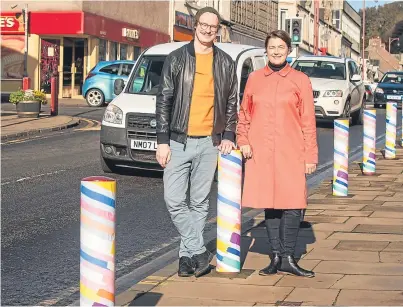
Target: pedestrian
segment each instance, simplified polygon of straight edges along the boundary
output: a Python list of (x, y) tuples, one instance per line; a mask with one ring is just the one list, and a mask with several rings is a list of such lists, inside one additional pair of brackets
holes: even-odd
[(295, 70), (287, 63), (287, 57), (291, 51), (291, 40), (289, 34), (281, 30), (270, 32), (265, 41), (269, 63), (264, 68), (252, 73), (249, 77), (245, 90), (240, 112), (237, 135), (237, 143), (246, 161), (245, 166), (245, 178), (242, 199), (242, 206), (265, 209), (265, 223), (272, 250), (270, 265), (259, 272), (260, 275), (270, 275), (279, 272), (308, 277), (313, 277), (314, 273), (299, 267), (294, 258), (297, 238), (299, 230), (301, 211), (307, 207), (306, 175), (315, 172), (318, 161), (318, 151), (316, 135), (316, 125), (312, 87), (309, 79), (305, 74)]
[[(229, 154), (235, 147), (236, 125), (238, 117), (237, 112), (237, 83), (235, 63), (230, 56), (213, 44), (220, 26), (220, 15), (213, 7), (206, 7), (199, 10), (195, 17), (195, 31), (194, 40), (169, 54), (164, 64), (156, 103), (157, 135), (158, 146), (156, 156), (159, 163), (164, 169), (164, 198), (172, 220), (181, 237), (178, 276), (185, 277), (194, 275), (198, 277), (205, 274), (210, 270), (210, 262), (213, 257), (204, 244), (203, 234), (209, 206), (210, 191), (217, 165), (218, 153)], [(187, 195), (188, 185), (190, 187), (189, 196), (190, 200), (187, 204)]]

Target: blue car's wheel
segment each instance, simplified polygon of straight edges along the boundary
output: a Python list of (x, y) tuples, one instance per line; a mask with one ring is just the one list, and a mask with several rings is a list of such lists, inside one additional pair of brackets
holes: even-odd
[(105, 98), (103, 93), (101, 90), (94, 88), (95, 89), (91, 89), (87, 92), (86, 97), (87, 104), (92, 107), (100, 107), (104, 104), (105, 100)]

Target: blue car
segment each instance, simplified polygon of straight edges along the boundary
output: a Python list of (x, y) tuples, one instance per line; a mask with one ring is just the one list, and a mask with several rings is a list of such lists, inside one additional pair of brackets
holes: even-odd
[(387, 72), (382, 78), (378, 84), (375, 90), (374, 101), (374, 106), (379, 107), (386, 104), (389, 101), (398, 103), (397, 104), (399, 108), (402, 104), (403, 100), (403, 71), (396, 71), (392, 72)]
[(83, 95), (90, 107), (100, 107), (113, 100), (116, 96), (114, 93), (114, 83), (116, 79), (120, 79), (127, 80), (131, 71), (135, 64), (135, 61), (125, 60), (119, 60), (115, 61), (100, 61), (88, 74), (82, 88)]

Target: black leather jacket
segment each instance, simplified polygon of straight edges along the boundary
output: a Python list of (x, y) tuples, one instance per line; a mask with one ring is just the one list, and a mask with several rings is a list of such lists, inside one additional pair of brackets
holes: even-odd
[[(195, 56), (194, 43), (193, 41), (174, 51), (166, 58), (162, 72), (160, 85), (157, 96), (156, 105), (156, 118), (157, 124), (156, 128), (158, 144), (169, 144), (170, 139), (186, 144), (189, 118), (190, 105), (192, 98), (196, 61)], [(214, 45), (213, 52), (214, 98), (214, 120), (212, 137), (214, 145), (218, 145), (222, 139), (227, 139), (235, 142), (235, 133), (238, 116), (237, 111), (237, 103), (238, 99), (237, 90), (237, 81), (235, 64), (231, 57), (219, 48)]]

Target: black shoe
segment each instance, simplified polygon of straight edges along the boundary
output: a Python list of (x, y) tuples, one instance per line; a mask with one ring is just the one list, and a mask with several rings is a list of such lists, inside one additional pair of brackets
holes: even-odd
[(273, 256), (269, 265), (263, 269), (259, 271), (259, 275), (266, 276), (276, 274), (278, 269), (281, 265), (281, 258), (279, 254), (280, 253), (275, 252), (273, 255)]
[(184, 256), (182, 256), (179, 261), (179, 265), (178, 274), (179, 277), (189, 277), (194, 275), (195, 271), (194, 267), (194, 263), (191, 258)]
[(195, 277), (199, 277), (209, 272), (211, 268), (210, 267), (210, 263), (213, 258), (213, 254), (207, 250), (203, 253), (198, 255), (193, 255), (192, 259), (195, 264)]
[(281, 265), (282, 266), (278, 268), (278, 272), (292, 274), (292, 275), (306, 277), (311, 278), (315, 276), (314, 272), (307, 270), (304, 269), (298, 266), (293, 256), (285, 256), (287, 257), (282, 257)]

